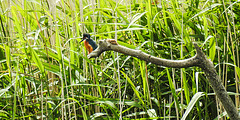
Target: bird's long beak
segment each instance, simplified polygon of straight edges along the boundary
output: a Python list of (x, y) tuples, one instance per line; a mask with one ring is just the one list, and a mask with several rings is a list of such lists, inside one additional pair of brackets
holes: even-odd
[(85, 40), (86, 39), (82, 39), (80, 42), (80, 43)]
[(80, 42), (80, 43), (86, 39), (87, 38), (83, 38)]

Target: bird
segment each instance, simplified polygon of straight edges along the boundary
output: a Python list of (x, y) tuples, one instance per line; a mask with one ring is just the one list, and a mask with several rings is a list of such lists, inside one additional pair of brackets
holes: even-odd
[(82, 40), (80, 42), (84, 41), (84, 45), (88, 52), (89, 55), (92, 51), (93, 51), (98, 47), (95, 41), (90, 38), (90, 34), (86, 33), (84, 33), (83, 36)]

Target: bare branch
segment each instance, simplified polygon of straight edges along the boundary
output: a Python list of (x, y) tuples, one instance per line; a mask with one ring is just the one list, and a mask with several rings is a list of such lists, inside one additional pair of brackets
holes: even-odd
[(132, 56), (148, 62), (162, 66), (168, 67), (181, 68), (185, 68), (195, 66), (198, 62), (197, 55), (191, 58), (183, 60), (169, 60), (156, 57), (145, 53), (140, 50), (136, 50), (132, 49), (119, 45), (112, 44), (108, 42), (106, 41), (108, 40), (100, 40), (99, 43), (99, 47), (94, 51), (88, 55), (88, 58), (98, 57), (102, 52), (107, 51), (109, 50), (114, 51), (125, 54), (126, 55)]
[(99, 47), (88, 55), (88, 58), (92, 58), (100, 56), (101, 53), (105, 51), (114, 51), (138, 58), (145, 61), (150, 62), (154, 64), (167, 67), (180, 68), (185, 68), (195, 66), (202, 68), (212, 87), (217, 96), (223, 105), (229, 116), (232, 120), (240, 120), (240, 116), (238, 114), (237, 110), (228, 94), (219, 77), (210, 59), (209, 61), (207, 58), (200, 48), (195, 43), (194, 45), (196, 49), (196, 55), (190, 58), (182, 60), (169, 60), (156, 57), (145, 53), (140, 50), (136, 50), (125, 47), (117, 44), (118, 43), (114, 40), (100, 40), (99, 43)]

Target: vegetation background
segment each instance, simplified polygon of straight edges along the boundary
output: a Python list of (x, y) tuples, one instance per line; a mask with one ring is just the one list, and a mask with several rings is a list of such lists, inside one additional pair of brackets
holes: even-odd
[(239, 95), (240, 86), (239, 79), (240, 74), (239, 63), (240, 1), (228, 0), (155, 0), (83, 0), (0, 0), (0, 103), (0, 119), (141, 119), (203, 119), (207, 120), (218, 119), (228, 119), (221, 104), (216, 97), (209, 83), (200, 68), (196, 67), (177, 69), (159, 66), (125, 55), (108, 51), (96, 59), (87, 59), (87, 53), (83, 45), (80, 41), (83, 33), (90, 33), (95, 41), (110, 38), (117, 39), (119, 44), (134, 49), (138, 49), (155, 56), (167, 59), (178, 60), (188, 58), (195, 55), (195, 51), (192, 42), (196, 42), (201, 46), (208, 57), (212, 60), (223, 83), (238, 109), (240, 108)]

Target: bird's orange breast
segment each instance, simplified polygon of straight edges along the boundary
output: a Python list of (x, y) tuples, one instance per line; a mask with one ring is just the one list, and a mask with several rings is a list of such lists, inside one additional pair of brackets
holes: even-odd
[(88, 54), (92, 52), (93, 50), (92, 46), (88, 43), (89, 42), (85, 40), (84, 43), (84, 45), (88, 52)]

